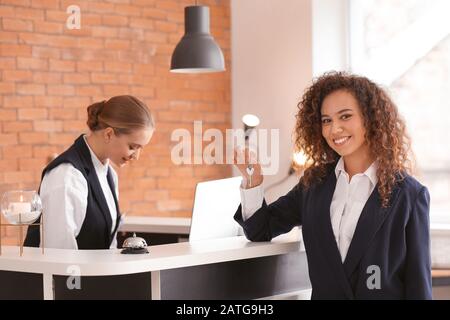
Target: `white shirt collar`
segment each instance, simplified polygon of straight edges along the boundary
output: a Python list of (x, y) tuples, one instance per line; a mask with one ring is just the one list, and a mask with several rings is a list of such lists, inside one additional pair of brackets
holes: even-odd
[(106, 176), (108, 172), (109, 164), (109, 159), (107, 159), (105, 164), (102, 163), (97, 157), (89, 145), (87, 141), (86, 135), (83, 136), (83, 137), (86, 144), (90, 152), (92, 161), (95, 169), (99, 174), (103, 174)]
[[(378, 181), (377, 174), (378, 165), (378, 161), (374, 161), (365, 171), (366, 172), (362, 173), (364, 175), (368, 177), (373, 185), (376, 185)], [(338, 179), (341, 172), (348, 174), (345, 170), (344, 161), (343, 157), (340, 157), (340, 158), (335, 168), (336, 179), (337, 178)]]

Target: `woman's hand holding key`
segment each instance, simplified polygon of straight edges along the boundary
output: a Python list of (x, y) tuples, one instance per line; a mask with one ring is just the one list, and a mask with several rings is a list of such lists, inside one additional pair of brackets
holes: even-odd
[(243, 188), (247, 189), (255, 187), (259, 185), (263, 182), (263, 176), (261, 171), (261, 167), (256, 158), (256, 153), (247, 148), (243, 149), (234, 149), (234, 164), (238, 169), (243, 177), (244, 181)]

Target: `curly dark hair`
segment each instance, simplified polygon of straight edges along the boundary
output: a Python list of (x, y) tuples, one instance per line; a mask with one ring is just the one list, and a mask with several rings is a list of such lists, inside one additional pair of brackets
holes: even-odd
[(306, 188), (324, 179), (329, 174), (330, 166), (338, 160), (339, 156), (327, 143), (322, 135), (321, 106), (325, 97), (336, 90), (345, 90), (352, 94), (356, 99), (363, 115), (366, 131), (365, 138), (373, 157), (378, 160), (378, 191), (380, 195), (383, 208), (388, 206), (391, 193), (395, 184), (403, 179), (406, 173), (412, 173), (413, 156), (411, 149), (410, 139), (406, 132), (406, 126), (399, 114), (396, 105), (382, 88), (367, 78), (343, 72), (329, 72), (314, 80), (312, 85), (304, 92), (302, 99), (298, 104), (299, 110), (296, 117), (295, 138), (295, 148), (304, 152), (308, 160), (308, 165), (299, 183), (306, 187)]

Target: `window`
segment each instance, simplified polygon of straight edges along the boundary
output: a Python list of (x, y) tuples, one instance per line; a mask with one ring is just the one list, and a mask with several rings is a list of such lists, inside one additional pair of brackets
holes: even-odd
[(412, 139), (412, 147), (416, 157), (418, 172), (416, 178), (428, 187), (431, 195), (431, 223), (450, 223), (450, 21), (447, 16), (450, 11), (450, 0), (348, 0), (349, 33), (349, 67), (352, 72), (364, 75), (386, 87), (391, 94), (407, 124), (408, 131)]

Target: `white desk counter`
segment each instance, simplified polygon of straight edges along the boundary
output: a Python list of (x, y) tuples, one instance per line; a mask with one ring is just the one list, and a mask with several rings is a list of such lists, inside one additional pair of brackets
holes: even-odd
[[(219, 266), (224, 267), (224, 263), (231, 263), (244, 260), (249, 261), (255, 261), (261, 258), (293, 254), (297, 256), (304, 253), (299, 239), (286, 238), (276, 239), (271, 242), (250, 242), (242, 237), (237, 237), (211, 240), (191, 243), (186, 242), (149, 247), (149, 254), (129, 255), (121, 254), (119, 249), (115, 250), (80, 250), (46, 249), (44, 255), (39, 248), (24, 248), (23, 256), (19, 257), (19, 247), (3, 246), (3, 252), (0, 258), (0, 270), (24, 273), (43, 274), (43, 283), (44, 299), (54, 299), (53, 276), (70, 276), (74, 266), (79, 270), (81, 277), (98, 276), (113, 276), (143, 273), (151, 273), (151, 299), (161, 299), (161, 281), (160, 272), (167, 270), (190, 270), (203, 266)], [(229, 266), (223, 269), (230, 270)]]
[(149, 247), (149, 254), (121, 254), (120, 249), (110, 250), (81, 250), (45, 249), (45, 254), (42, 254), (41, 249), (25, 247), (23, 256), (19, 257), (19, 247), (5, 246), (0, 257), (0, 270), (9, 271), (28, 272), (59, 275), (67, 275), (67, 268), (74, 265), (79, 266), (82, 276), (114, 275), (129, 274), (179, 268), (200, 265), (284, 254), (301, 250), (299, 241), (250, 242), (243, 236), (237, 237), (197, 242), (191, 243), (187, 242)]

